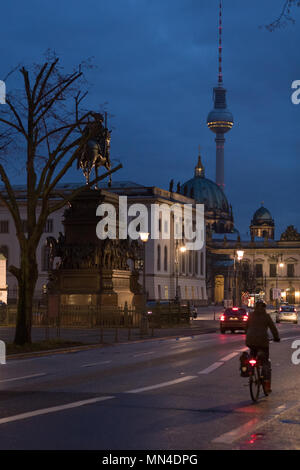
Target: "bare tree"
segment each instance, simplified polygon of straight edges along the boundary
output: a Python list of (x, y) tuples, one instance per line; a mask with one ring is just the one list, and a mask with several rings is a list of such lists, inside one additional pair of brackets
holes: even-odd
[[(7, 95), (5, 105), (0, 107), (0, 177), (5, 187), (0, 192), (0, 201), (8, 210), (13, 218), (20, 250), (20, 266), (9, 266), (9, 271), (16, 277), (18, 284), (18, 296), (17, 319), (15, 335), (15, 343), (20, 345), (31, 342), (32, 310), (34, 293), (38, 275), (37, 248), (49, 215), (63, 207), (67, 201), (71, 201), (83, 191), (119, 169), (122, 165), (117, 166), (70, 193), (67, 197), (63, 195), (54, 202), (51, 196), (57, 185), (80, 155), (89, 139), (93, 138), (94, 127), (90, 126), (88, 132), (81, 133), (80, 129), (86, 126), (92, 113), (81, 110), (82, 101), (86, 94), (83, 90), (85, 86), (82, 64), (70, 73), (65, 73), (59, 65), (59, 59), (55, 56), (29, 70), (24, 66), (20, 67), (21, 90)], [(17, 195), (11, 182), (11, 167), (19, 155), (18, 165), (23, 166), (26, 177), (26, 193), (27, 221), (26, 234), (24, 230)]]
[(293, 7), (299, 7), (300, 5), (300, 1), (298, 0), (284, 0), (281, 11), (278, 17), (269, 24), (264, 26), (266, 29), (271, 32), (279, 28), (285, 27), (288, 23), (295, 23), (295, 21), (292, 15), (292, 11)]

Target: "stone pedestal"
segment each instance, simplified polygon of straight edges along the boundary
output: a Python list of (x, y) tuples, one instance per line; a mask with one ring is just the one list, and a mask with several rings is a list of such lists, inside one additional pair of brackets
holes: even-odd
[[(87, 190), (78, 198), (74, 200), (66, 211), (64, 220), (65, 234), (60, 236), (60, 241), (57, 242), (57, 251), (51, 255), (60, 256), (61, 260), (60, 266), (56, 269), (51, 271), (51, 278), (49, 284), (49, 299), (53, 296), (59, 296), (59, 304), (62, 305), (124, 307), (125, 303), (129, 306), (139, 304), (139, 296), (135, 300), (135, 294), (138, 290), (136, 283), (127, 263), (128, 259), (133, 259), (135, 252), (131, 243), (127, 240), (101, 240), (96, 237), (96, 225), (101, 219), (95, 215), (98, 204), (105, 203), (113, 204), (116, 210), (116, 233), (118, 234), (118, 206), (119, 199), (117, 195), (104, 190)], [(52, 303), (54, 308), (55, 300), (48, 300)]]

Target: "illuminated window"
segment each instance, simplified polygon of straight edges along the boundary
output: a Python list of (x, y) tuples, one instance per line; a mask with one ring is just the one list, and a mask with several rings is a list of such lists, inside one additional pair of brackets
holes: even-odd
[(168, 286), (165, 286), (164, 290), (165, 292), (165, 299), (168, 299), (169, 297), (169, 293)]

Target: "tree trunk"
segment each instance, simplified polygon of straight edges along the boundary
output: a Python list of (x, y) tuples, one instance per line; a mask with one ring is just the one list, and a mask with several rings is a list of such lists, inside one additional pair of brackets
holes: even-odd
[(18, 294), (17, 317), (15, 336), (14, 343), (18, 345), (22, 345), (26, 343), (31, 343), (32, 314), (34, 293), (36, 284), (38, 277), (38, 270), (35, 251), (37, 251), (32, 249), (31, 252), (28, 251), (21, 254), (21, 264), (18, 279)]

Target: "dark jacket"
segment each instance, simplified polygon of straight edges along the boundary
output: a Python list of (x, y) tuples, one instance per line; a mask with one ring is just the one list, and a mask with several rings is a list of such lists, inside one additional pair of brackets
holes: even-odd
[(269, 346), (268, 329), (270, 329), (272, 333), (273, 337), (275, 341), (279, 339), (279, 334), (277, 329), (272, 319), (269, 314), (262, 312), (257, 312), (253, 311), (255, 312), (250, 313), (249, 318), (247, 323), (246, 334), (246, 345), (249, 347), (253, 347), (268, 348)]

